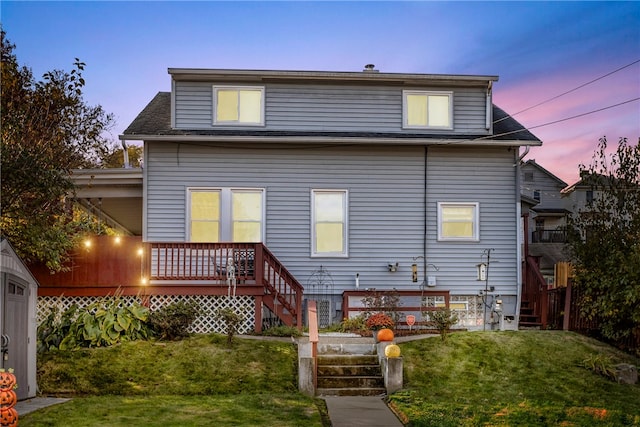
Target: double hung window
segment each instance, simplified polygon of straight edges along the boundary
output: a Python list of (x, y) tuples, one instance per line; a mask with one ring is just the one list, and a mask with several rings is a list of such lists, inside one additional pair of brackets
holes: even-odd
[(443, 241), (479, 241), (479, 205), (477, 202), (471, 203), (447, 202), (438, 202), (438, 240)]
[(312, 256), (341, 257), (346, 257), (348, 254), (347, 232), (348, 206), (347, 190), (312, 190), (312, 222), (311, 226)]

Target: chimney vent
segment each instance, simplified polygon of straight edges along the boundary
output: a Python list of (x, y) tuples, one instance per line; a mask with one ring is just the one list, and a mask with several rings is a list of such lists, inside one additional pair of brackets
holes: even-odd
[(363, 72), (370, 73), (376, 73), (380, 71), (376, 69), (375, 70), (375, 65), (373, 64), (368, 64), (364, 66), (364, 68)]

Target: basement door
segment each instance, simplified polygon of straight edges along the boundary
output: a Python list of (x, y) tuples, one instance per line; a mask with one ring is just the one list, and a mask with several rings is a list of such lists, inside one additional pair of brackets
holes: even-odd
[(15, 391), (19, 400), (28, 398), (28, 348), (27, 342), (28, 338), (28, 310), (29, 292), (28, 285), (19, 283), (13, 280), (9, 276), (4, 284), (4, 298), (2, 299), (4, 303), (1, 312), (3, 316), (2, 347), (2, 359), (0, 362), (0, 366), (6, 369), (12, 368), (16, 376), (18, 387)]

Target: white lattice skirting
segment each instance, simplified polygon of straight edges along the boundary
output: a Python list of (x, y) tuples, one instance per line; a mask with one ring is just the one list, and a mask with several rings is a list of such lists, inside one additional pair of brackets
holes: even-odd
[[(150, 309), (153, 311), (175, 302), (194, 302), (200, 306), (202, 313), (194, 322), (190, 328), (190, 332), (197, 333), (226, 333), (224, 323), (217, 320), (215, 314), (218, 309), (230, 308), (243, 317), (243, 321), (238, 328), (238, 333), (245, 334), (253, 332), (255, 320), (255, 302), (253, 296), (238, 296), (234, 297), (202, 295), (184, 296), (161, 295), (161, 296), (149, 296)], [(53, 307), (58, 307), (60, 314), (75, 304), (80, 308), (85, 307), (104, 297), (38, 296), (37, 321), (39, 325), (47, 316)], [(121, 296), (123, 303), (128, 304), (141, 301), (137, 296)]]

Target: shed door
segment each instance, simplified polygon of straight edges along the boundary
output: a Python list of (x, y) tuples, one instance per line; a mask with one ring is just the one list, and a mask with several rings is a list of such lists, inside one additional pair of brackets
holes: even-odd
[(16, 376), (18, 387), (15, 391), (19, 400), (28, 398), (28, 377), (27, 373), (28, 365), (27, 345), (28, 335), (28, 309), (29, 291), (27, 285), (23, 285), (9, 279), (4, 288), (4, 306), (2, 312), (4, 317), (3, 319), (4, 331), (2, 331), (3, 338), (2, 367), (6, 369), (13, 368)]

